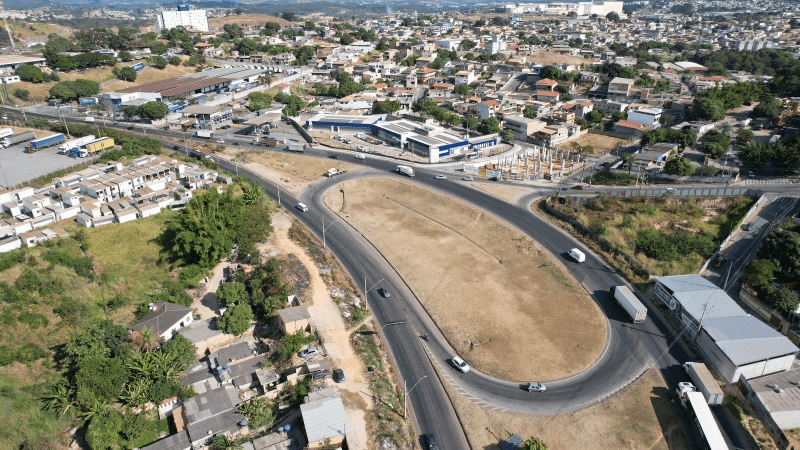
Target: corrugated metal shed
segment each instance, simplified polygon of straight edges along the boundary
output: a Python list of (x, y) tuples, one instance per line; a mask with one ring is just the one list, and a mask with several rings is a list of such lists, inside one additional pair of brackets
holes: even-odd
[(798, 348), (784, 336), (754, 317), (750, 316), (740, 316), (708, 319), (704, 320), (703, 325), (704, 330), (731, 361), (735, 366), (742, 366), (750, 363), (792, 354), (797, 352)]
[[(687, 314), (699, 321), (702, 316), (706, 320), (713, 318), (743, 316), (748, 315), (726, 292), (699, 275), (680, 275), (682, 276), (659, 277), (658, 281), (672, 292), (676, 300), (680, 303)], [(708, 305), (704, 314), (703, 308)]]
[(306, 403), (300, 406), (308, 440), (311, 443), (345, 435), (351, 431), (351, 430), (341, 398), (332, 387), (319, 392), (310, 394), (306, 399)]

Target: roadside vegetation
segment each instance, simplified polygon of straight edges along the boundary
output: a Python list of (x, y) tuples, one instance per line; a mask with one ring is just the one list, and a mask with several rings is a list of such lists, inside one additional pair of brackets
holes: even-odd
[(796, 281), (800, 279), (800, 226), (794, 226), (776, 228), (767, 235), (757, 253), (756, 257), (748, 266), (745, 271), (745, 284), (763, 303), (781, 313), (784, 317), (788, 318), (797, 310), (800, 303), (800, 299), (796, 290)]
[(646, 281), (650, 275), (673, 275), (697, 272), (720, 244), (741, 221), (755, 201), (749, 197), (679, 198), (669, 196), (657, 197), (639, 197), (628, 199), (597, 197), (585, 203), (560, 199), (546, 200), (559, 217), (558, 224), (571, 228), (585, 236), (590, 244), (616, 265), (619, 270), (639, 281)]

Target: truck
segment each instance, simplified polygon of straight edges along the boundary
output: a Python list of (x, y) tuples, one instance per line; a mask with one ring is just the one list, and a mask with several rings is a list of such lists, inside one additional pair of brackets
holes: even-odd
[(63, 133), (58, 133), (49, 136), (31, 141), (28, 147), (25, 151), (27, 153), (32, 153), (40, 150), (46, 148), (59, 144), (65, 141), (65, 137)]
[(647, 313), (647, 309), (630, 289), (626, 286), (622, 285), (612, 286), (610, 292), (619, 305), (624, 309), (634, 323), (641, 323), (646, 319)]
[(35, 138), (35, 133), (32, 131), (22, 132), (24, 133), (15, 134), (10, 136), (4, 137), (0, 143), (4, 147), (8, 147), (20, 143), (29, 141)]
[(59, 147), (58, 154), (69, 154), (72, 149), (81, 147), (96, 140), (94, 135), (90, 135), (68, 141), (63, 144)]
[(85, 106), (92, 105), (100, 103), (99, 102), (97, 97), (81, 97), (83, 98), (79, 98), (79, 103), (81, 106)]
[(330, 168), (332, 169), (328, 169), (325, 175), (325, 176), (330, 177), (341, 175), (347, 172), (347, 170), (341, 170), (341, 171), (335, 168)]
[(13, 130), (10, 128), (4, 128), (0, 129), (0, 138), (4, 138), (4, 137), (13, 135)]
[[(85, 145), (85, 148), (79, 149), (77, 156), (84, 158), (101, 152), (106, 149), (111, 148), (116, 144), (113, 139), (108, 137), (104, 137)], [(75, 151), (73, 149), (73, 156)]]
[(414, 177), (415, 175), (413, 168), (403, 165), (398, 165), (395, 171), (399, 174), (405, 175), (409, 177)]
[(574, 249), (569, 250), (568, 254), (577, 262), (580, 263), (585, 261), (585, 254), (577, 248), (572, 248)]
[(691, 383), (680, 382), (676, 390), (676, 395), (682, 407), (685, 411), (695, 439), (699, 448), (711, 450), (730, 450), (704, 397)]
[(682, 365), (684, 369), (689, 376), (697, 390), (701, 392), (709, 405), (719, 405), (723, 403), (724, 397), (724, 393), (716, 382), (705, 364), (694, 362), (688, 362)]
[(213, 130), (197, 130), (195, 134), (195, 136), (200, 138), (211, 139), (213, 134)]

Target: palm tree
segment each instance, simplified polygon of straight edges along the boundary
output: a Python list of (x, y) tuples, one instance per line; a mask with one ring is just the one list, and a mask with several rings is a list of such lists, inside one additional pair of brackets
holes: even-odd
[(60, 380), (58, 383), (51, 387), (51, 390), (46, 394), (43, 397), (46, 409), (52, 410), (57, 412), (59, 416), (62, 416), (75, 406), (74, 399), (74, 391), (70, 388), (65, 380)]
[(626, 154), (624, 155), (623, 156), (623, 161), (627, 164), (629, 169), (628, 178), (630, 179), (633, 163), (635, 159), (635, 155), (633, 154)]
[(134, 342), (139, 350), (142, 351), (148, 352), (154, 349), (158, 344), (158, 338), (155, 334), (154, 330), (148, 327), (144, 327), (137, 332), (135, 337)]
[(258, 204), (262, 202), (264, 198), (264, 189), (262, 185), (255, 183), (247, 183), (243, 188), (243, 200), (246, 205), (250, 206)]
[(242, 450), (242, 445), (238, 444), (236, 440), (231, 440), (226, 436), (221, 436), (214, 437), (213, 444), (215, 450)]

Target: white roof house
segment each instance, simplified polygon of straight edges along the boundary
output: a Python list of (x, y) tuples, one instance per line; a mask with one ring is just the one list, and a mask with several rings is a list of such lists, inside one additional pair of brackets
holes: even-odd
[(333, 387), (321, 391), (309, 394), (305, 399), (305, 403), (300, 406), (307, 437), (310, 446), (318, 442), (329, 440), (333, 443), (341, 442), (351, 430), (341, 398)]

